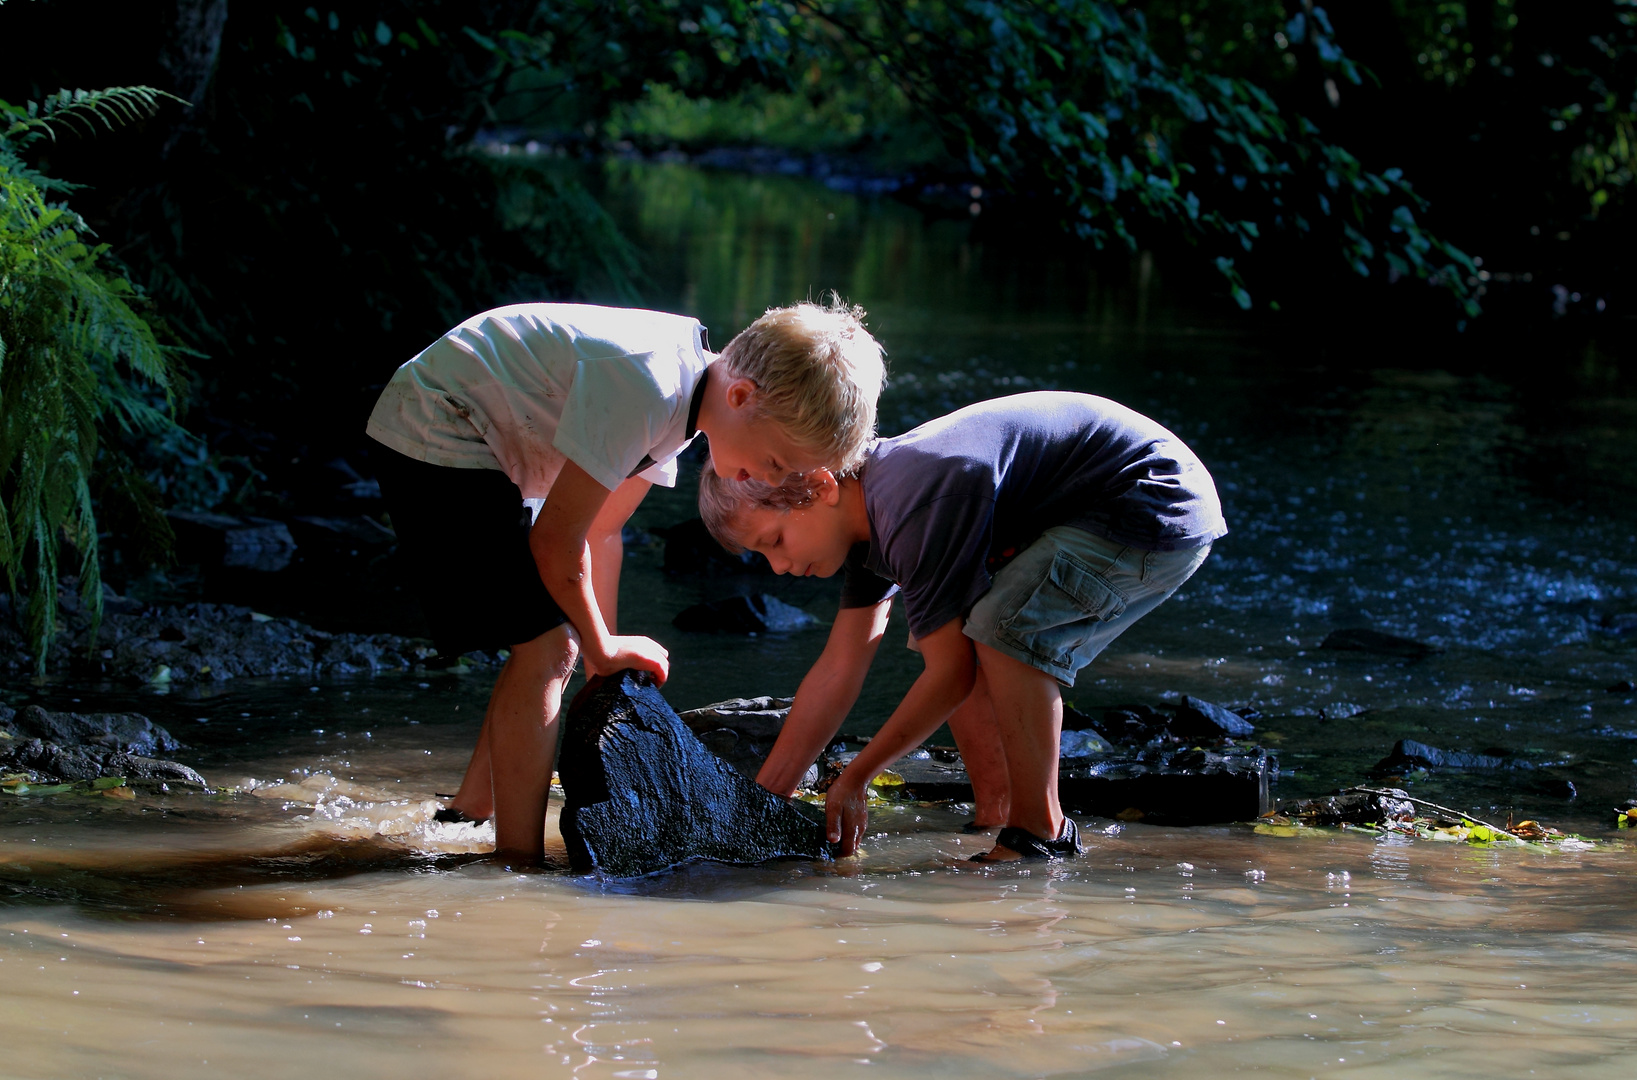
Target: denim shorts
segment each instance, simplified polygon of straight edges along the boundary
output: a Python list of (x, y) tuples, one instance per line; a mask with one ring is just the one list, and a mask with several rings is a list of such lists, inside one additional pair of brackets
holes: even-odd
[(1147, 551), (1114, 542), (1070, 526), (1056, 526), (1047, 531), (996, 574), (991, 589), (976, 601), (962, 629), (967, 637), (1053, 676), (1065, 686), (1073, 686), (1077, 673), (1130, 626), (1174, 593), (1203, 564), (1211, 544), (1181, 551)]

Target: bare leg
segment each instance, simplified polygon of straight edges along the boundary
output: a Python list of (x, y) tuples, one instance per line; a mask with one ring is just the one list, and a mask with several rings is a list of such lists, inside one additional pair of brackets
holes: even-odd
[[(558, 723), (562, 692), (578, 658), (578, 639), (570, 625), (564, 624), (531, 641), (514, 647), (493, 689), (484, 721), (492, 784), (497, 854), (539, 863), (544, 853), (544, 821), (558, 739)], [(484, 752), (482, 737), (478, 753)]]
[(1062, 717), (1062, 702), (1059, 684), (1053, 677), (978, 642), (976, 649), (986, 679), (997, 730), (1003, 743), (1010, 788), (1010, 812), (1006, 822), (1047, 840), (1056, 839), (1064, 824), (1058, 796), (1058, 756)]
[(948, 721), (974, 792), (974, 823), (982, 829), (1007, 823), (1010, 808), (1010, 782), (1007, 772), (1006, 752), (997, 725), (983, 669), (980, 664), (973, 690)]
[(490, 721), (486, 714), (479, 738), (457, 793), (450, 801), (449, 806), (474, 821), (484, 821), (493, 815), (493, 786), (489, 753)]

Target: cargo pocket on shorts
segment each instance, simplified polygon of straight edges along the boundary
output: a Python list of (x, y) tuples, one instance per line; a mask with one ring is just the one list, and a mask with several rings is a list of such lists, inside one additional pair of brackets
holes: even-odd
[(1093, 623), (1113, 621), (1126, 609), (1126, 598), (1101, 574), (1068, 552), (1058, 551), (1039, 585), (1010, 611), (1002, 613), (996, 629), (997, 637), (1064, 670), (1073, 667), (1073, 653), (1090, 637)]

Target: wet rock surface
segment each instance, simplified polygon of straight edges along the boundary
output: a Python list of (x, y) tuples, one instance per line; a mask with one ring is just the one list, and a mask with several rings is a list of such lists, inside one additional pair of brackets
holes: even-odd
[(217, 513), (172, 510), (166, 514), (175, 533), (177, 555), (190, 561), (271, 572), (282, 570), (289, 565), (297, 547), (288, 526), (282, 522), (261, 517), (241, 517)]
[(826, 858), (828, 854), (820, 812), (770, 794), (706, 748), (663, 699), (646, 673), (625, 672), (587, 687), (569, 707), (557, 769), (566, 795), (560, 823), (573, 869), (623, 878), (651, 874), (697, 859), (745, 865), (783, 857)]
[(1525, 765), (1515, 761), (1507, 751), (1494, 749), (1481, 753), (1448, 751), (1409, 739), (1400, 739), (1390, 753), (1372, 768), (1372, 774), (1384, 774), (1419, 769), (1498, 770)]
[(694, 632), (748, 634), (793, 632), (817, 625), (818, 620), (804, 610), (785, 603), (768, 594), (731, 596), (698, 604), (685, 609), (673, 619), (673, 625), (682, 630)]
[(1417, 810), (1406, 792), (1395, 788), (1382, 791), (1367, 791), (1351, 790), (1308, 800), (1301, 800), (1284, 809), (1284, 814), (1313, 826), (1362, 825), (1379, 825), (1395, 821), (1406, 821), (1417, 817)]
[(26, 774), (33, 783), (68, 783), (114, 777), (154, 785), (206, 788), (205, 780), (190, 767), (155, 756), (184, 748), (168, 731), (138, 713), (86, 714), (48, 711), (38, 706), (29, 706), (17, 711), (0, 703), (0, 774)]
[[(87, 655), (90, 618), (75, 605), (64, 610), (66, 629), (54, 643), (47, 664), (48, 672), (131, 683), (176, 684), (223, 681), (241, 677), (350, 675), (413, 670), (418, 664), (438, 664), (436, 651), (429, 641), (390, 634), (329, 633), (293, 619), (265, 615), (239, 605), (202, 603), (149, 607), (113, 595), (104, 599), (104, 616), (93, 650)], [(7, 611), (0, 611), (0, 672), (17, 675), (31, 671), (34, 662)], [(465, 659), (480, 664), (498, 663), (498, 657), (474, 652)]]
[(1186, 742), (1215, 742), (1232, 738), (1246, 738), (1254, 735), (1254, 710), (1242, 707), (1237, 711), (1203, 699), (1184, 695), (1178, 704), (1124, 704), (1104, 708), (1092, 714), (1064, 705), (1063, 730), (1092, 732), (1113, 745), (1131, 747), (1147, 746), (1156, 748)]
[[(1270, 810), (1278, 762), (1261, 747), (1236, 745), (1232, 739), (1253, 733), (1253, 725), (1240, 714), (1202, 699), (1184, 697), (1180, 704), (1117, 706), (1094, 717), (1069, 709), (1064, 724), (1077, 723), (1062, 734), (1058, 792), (1066, 810), (1173, 826), (1251, 820)], [(791, 699), (764, 697), (725, 701), (683, 714), (684, 721), (707, 745), (745, 775), (753, 778), (774, 742), (788, 712)], [(954, 747), (921, 747), (890, 767), (899, 783), (888, 785), (905, 797), (930, 801), (970, 801), (973, 797), (971, 782)], [(802, 784), (823, 791), (856, 754), (845, 741), (829, 748)]]
[[(710, 751), (730, 764), (743, 775), (753, 780), (776, 740), (794, 699), (764, 697), (731, 699), (680, 713), (679, 717)], [(810, 786), (818, 777), (817, 769), (814, 765), (802, 786)]]
[(1320, 644), (1320, 649), (1366, 653), (1414, 660), (1441, 653), (1444, 649), (1430, 644), (1366, 628), (1336, 630), (1328, 635)]

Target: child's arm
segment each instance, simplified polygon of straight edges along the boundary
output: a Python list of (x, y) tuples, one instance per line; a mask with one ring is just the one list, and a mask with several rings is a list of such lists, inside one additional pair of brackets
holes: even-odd
[(624, 561), (623, 528), (652, 485), (649, 481), (633, 476), (612, 491), (592, 522), (587, 539), (591, 559), (594, 591), (604, 623), (610, 634), (617, 634), (618, 593), (620, 576)]
[(864, 608), (843, 608), (837, 614), (823, 653), (802, 681), (790, 711), (773, 748), (757, 776), (757, 782), (774, 793), (786, 797), (793, 795), (804, 773), (835, 734), (855, 702), (884, 632), (892, 604), (891, 598)]
[(659, 643), (642, 636), (612, 636), (598, 606), (592, 555), (586, 538), (612, 494), (572, 461), (567, 461), (555, 481), (530, 534), (530, 545), (544, 584), (579, 635), (581, 652), (588, 674), (606, 675), (627, 668), (651, 671), (662, 684), (668, 676), (668, 653)]
[(828, 841), (840, 844), (842, 856), (855, 853), (868, 820), (867, 793), (870, 780), (933, 733), (970, 694), (976, 678), (976, 659), (972, 642), (962, 634), (962, 619), (953, 619), (919, 640), (926, 667), (887, 722), (834, 782), (825, 797)]

